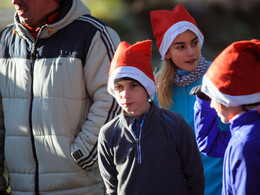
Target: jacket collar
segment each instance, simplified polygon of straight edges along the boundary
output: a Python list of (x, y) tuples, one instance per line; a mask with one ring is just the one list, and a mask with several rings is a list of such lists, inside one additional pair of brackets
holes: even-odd
[(240, 129), (240, 127), (246, 124), (251, 123), (255, 121), (260, 120), (260, 113), (256, 110), (250, 110), (248, 111), (247, 111), (242, 114), (236, 118), (235, 118), (231, 124), (231, 126), (230, 126), (232, 131), (236, 131), (236, 130)]
[[(128, 114), (124, 113), (124, 112), (122, 109), (120, 116), (120, 120), (125, 127), (129, 128), (133, 121), (133, 117), (132, 117)], [(156, 106), (154, 102), (154, 101), (150, 100), (152, 101), (149, 101), (150, 105), (150, 110), (145, 115), (146, 115), (145, 117), (144, 126), (147, 122), (152, 116), (152, 115), (157, 107)], [(141, 115), (137, 117), (135, 117), (136, 122), (139, 124), (143, 121), (142, 120), (144, 117), (144, 113), (143, 115)]]
[[(61, 11), (58, 15), (58, 17), (54, 23), (50, 24), (46, 24), (44, 25), (40, 28), (41, 32), (39, 35), (39, 38), (43, 38), (42, 39), (51, 37), (54, 34), (59, 30), (70, 24), (81, 16), (88, 14), (91, 15), (91, 13), (89, 9), (81, 1), (77, 0), (63, 0), (64, 5), (60, 6), (62, 7)], [(30, 33), (29, 32), (27, 28), (22, 25), (19, 21), (19, 17), (18, 16), (15, 12), (14, 21), (16, 28), (16, 33), (21, 37), (25, 39), (28, 39)]]
[[(57, 21), (60, 14), (62, 10), (61, 6), (58, 10), (56, 10), (47, 16), (45, 23), (42, 25), (48, 24), (52, 24), (56, 22)], [(41, 27), (34, 28), (25, 24), (21, 24), (26, 27), (34, 38), (35, 40), (37, 36), (37, 35), (39, 32), (41, 28)]]

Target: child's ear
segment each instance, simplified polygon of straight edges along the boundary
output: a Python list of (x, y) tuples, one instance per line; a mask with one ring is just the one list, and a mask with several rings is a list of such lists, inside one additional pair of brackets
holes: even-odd
[(165, 59), (169, 60), (170, 58), (170, 54), (169, 50), (168, 50), (165, 55)]

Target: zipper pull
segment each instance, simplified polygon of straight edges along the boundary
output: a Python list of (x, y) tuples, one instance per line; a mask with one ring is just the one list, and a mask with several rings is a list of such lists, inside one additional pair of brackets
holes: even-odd
[(35, 60), (35, 46), (36, 45), (32, 44), (32, 50), (31, 48), (30, 58), (31, 62)]
[(31, 53), (30, 58), (31, 61), (34, 61), (35, 57), (35, 53), (33, 53), (35, 52)]

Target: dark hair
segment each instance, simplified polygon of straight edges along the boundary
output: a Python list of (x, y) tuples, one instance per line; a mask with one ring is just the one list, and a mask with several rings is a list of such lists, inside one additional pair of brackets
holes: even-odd
[(251, 107), (255, 107), (259, 105), (260, 105), (260, 102), (255, 103), (251, 104), (241, 105), (242, 107), (243, 112), (244, 111), (248, 111), (249, 110), (253, 108)]
[(138, 81), (132, 78), (128, 77), (122, 77), (114, 80), (114, 84), (116, 84), (118, 82), (125, 80), (130, 80), (136, 82), (141, 86), (144, 88), (148, 95), (149, 97), (149, 95), (145, 87)]
[(114, 80), (114, 84), (116, 84), (118, 82), (125, 80), (130, 80), (136, 82), (142, 86), (143, 88), (143, 85), (138, 81), (132, 78), (128, 77), (122, 77)]

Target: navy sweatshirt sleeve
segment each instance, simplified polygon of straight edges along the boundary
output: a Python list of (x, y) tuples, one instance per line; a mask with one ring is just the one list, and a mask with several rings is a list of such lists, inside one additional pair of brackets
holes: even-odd
[(100, 172), (102, 176), (106, 189), (106, 193), (109, 195), (116, 195), (117, 193), (118, 182), (117, 177), (118, 172), (117, 172), (115, 164), (113, 162), (113, 154), (111, 154), (111, 150), (109, 148), (109, 144), (104, 137), (105, 136), (101, 133), (99, 134), (98, 147), (98, 161)]
[(179, 153), (181, 160), (183, 171), (184, 177), (190, 193), (190, 195), (197, 195), (204, 194), (205, 182), (205, 178), (203, 172), (203, 167), (202, 162), (197, 145), (194, 132), (193, 129), (183, 120), (180, 124), (179, 129), (180, 127), (181, 131), (177, 131), (182, 134), (177, 137), (183, 139), (179, 141)]

